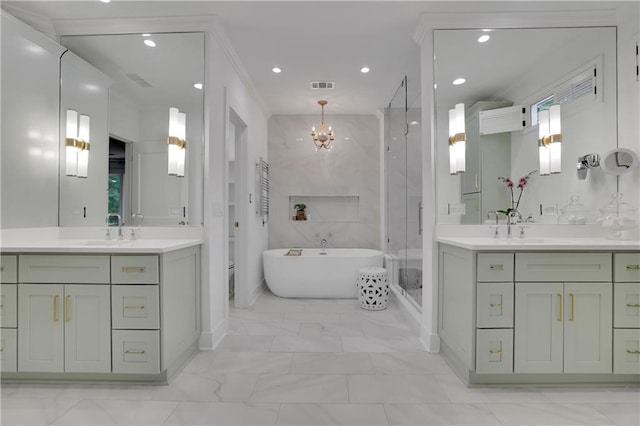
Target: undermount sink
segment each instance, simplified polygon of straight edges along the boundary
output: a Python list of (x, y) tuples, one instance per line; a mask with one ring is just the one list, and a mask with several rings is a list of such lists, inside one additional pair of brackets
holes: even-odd
[(123, 245), (132, 242), (128, 240), (88, 240), (84, 242), (84, 245), (91, 246), (112, 246)]
[(548, 239), (542, 238), (521, 238), (515, 237), (517, 238), (501, 238), (496, 240), (496, 242), (502, 243), (513, 244), (518, 244), (537, 243), (541, 243), (548, 242)]

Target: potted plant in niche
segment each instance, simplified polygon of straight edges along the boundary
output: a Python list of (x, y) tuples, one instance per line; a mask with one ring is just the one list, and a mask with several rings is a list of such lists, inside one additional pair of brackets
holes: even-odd
[(295, 220), (307, 220), (307, 216), (305, 211), (306, 209), (306, 205), (302, 203), (299, 203), (294, 205), (294, 210), (296, 211), (296, 215), (292, 218)]

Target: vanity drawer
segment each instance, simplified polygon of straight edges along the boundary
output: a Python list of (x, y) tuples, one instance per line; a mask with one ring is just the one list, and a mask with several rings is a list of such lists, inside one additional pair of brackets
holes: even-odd
[(21, 283), (62, 283), (66, 284), (75, 283), (83, 283), (87, 284), (100, 283), (110, 283), (110, 261), (109, 256), (101, 255), (21, 255), (19, 259), (19, 279)]
[(513, 372), (513, 329), (490, 329), (486, 330), (477, 330), (476, 357), (476, 374), (501, 374)]
[(0, 326), (4, 328), (13, 328), (17, 327), (17, 284), (0, 284)]
[(17, 329), (0, 329), (0, 371), (5, 372), (17, 372)]
[(640, 253), (614, 253), (614, 282), (640, 282)]
[(614, 329), (613, 338), (614, 336), (613, 353), (613, 370), (614, 374), (640, 374), (640, 329)]
[(152, 374), (156, 374), (160, 372), (159, 330), (112, 330), (112, 351), (113, 373)]
[(610, 253), (515, 253), (516, 281), (523, 281), (578, 282), (612, 282), (612, 257)]
[(477, 283), (476, 327), (481, 328), (506, 328), (513, 327), (514, 287), (513, 283)]
[(0, 283), (17, 283), (17, 256), (13, 255), (0, 255)]
[(112, 329), (158, 329), (160, 324), (159, 317), (159, 287), (154, 285), (115, 285), (111, 287), (112, 299)]
[(111, 256), (111, 276), (113, 284), (159, 284), (159, 260), (158, 256)]
[(477, 255), (477, 281), (482, 282), (512, 282), (514, 277), (514, 257), (513, 253), (481, 253)]
[(640, 328), (640, 282), (636, 283), (614, 283), (614, 327), (619, 328)]

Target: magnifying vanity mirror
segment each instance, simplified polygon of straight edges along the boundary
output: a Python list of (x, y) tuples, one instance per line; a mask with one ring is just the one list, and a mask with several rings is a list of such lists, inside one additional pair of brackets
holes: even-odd
[(603, 161), (601, 162), (601, 166), (606, 173), (617, 175), (622, 175), (632, 171), (639, 166), (639, 161), (638, 154), (632, 150), (624, 148), (616, 148), (606, 153), (603, 157)]
[[(616, 189), (616, 177), (597, 170), (591, 171), (585, 180), (579, 180), (576, 175), (576, 161), (586, 153), (605, 153), (617, 147), (616, 84), (616, 29), (612, 27), (590, 27), (586, 28), (563, 28), (434, 30), (437, 180), (437, 222), (454, 224), (478, 224), (496, 220), (492, 212), (512, 208), (512, 192), (501, 178), (509, 178), (517, 185), (520, 178), (535, 170), (523, 190), (518, 209), (524, 220), (539, 223), (563, 223), (558, 211), (576, 195), (593, 214), (587, 219), (594, 222), (597, 209)], [(538, 114), (554, 104), (560, 105), (562, 134), (560, 172), (540, 176)], [(466, 130), (466, 168), (464, 172), (452, 175), (449, 169), (449, 110), (459, 103), (464, 104)], [(519, 198), (519, 190), (513, 187), (513, 198)], [(466, 79), (463, 84), (454, 84), (454, 79)], [(498, 215), (504, 222), (506, 216)]]
[[(59, 194), (60, 226), (104, 226), (107, 213), (118, 213), (127, 225), (132, 224), (146, 226), (203, 225), (203, 129), (204, 33), (164, 33), (147, 34), (62, 36), (60, 43), (70, 50), (63, 55), (61, 63), (61, 114), (78, 103), (93, 111), (91, 126), (100, 126), (103, 121), (106, 128), (91, 133), (109, 135), (104, 139), (91, 144), (88, 178), (84, 180), (69, 176), (61, 169)], [(169, 107), (175, 107), (185, 114), (186, 152), (184, 178), (168, 174)], [(83, 93), (95, 97), (97, 92), (104, 92), (108, 106), (104, 112), (82, 99)], [(86, 74), (75, 55), (99, 70), (103, 75), (87, 83)], [(104, 192), (105, 182), (109, 182), (108, 191)], [(63, 133), (60, 141), (66, 140)], [(61, 159), (65, 158), (61, 149)]]

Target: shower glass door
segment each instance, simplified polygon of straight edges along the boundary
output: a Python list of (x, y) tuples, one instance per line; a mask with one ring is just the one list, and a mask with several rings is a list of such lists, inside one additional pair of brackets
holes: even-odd
[(385, 113), (385, 134), (386, 206), (387, 240), (386, 252), (388, 260), (387, 265), (391, 275), (390, 282), (419, 310), (422, 303), (422, 233), (421, 227), (422, 199), (422, 171), (420, 124), (420, 100), (411, 94), (419, 94), (419, 90), (408, 91), (408, 81), (406, 76), (401, 82)]

